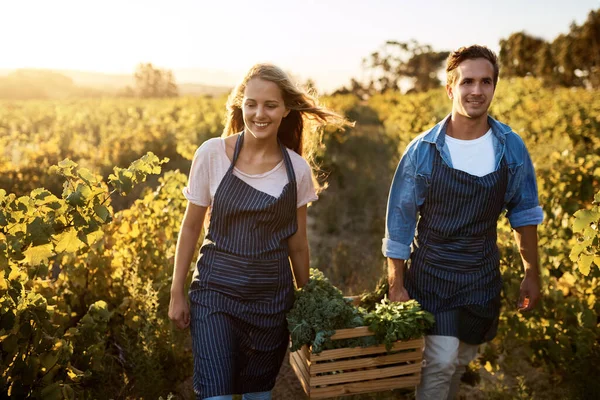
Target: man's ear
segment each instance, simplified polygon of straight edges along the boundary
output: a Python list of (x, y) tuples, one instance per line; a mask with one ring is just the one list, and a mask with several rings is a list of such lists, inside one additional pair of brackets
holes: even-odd
[(453, 97), (453, 87), (451, 85), (447, 84), (446, 87), (446, 91), (448, 96), (452, 101)]

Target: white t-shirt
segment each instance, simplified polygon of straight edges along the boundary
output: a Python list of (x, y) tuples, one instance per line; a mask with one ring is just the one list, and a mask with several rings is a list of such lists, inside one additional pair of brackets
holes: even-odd
[(490, 128), (486, 134), (476, 139), (470, 140), (462, 140), (446, 135), (445, 139), (448, 146), (453, 168), (463, 171), (475, 176), (481, 177), (495, 171), (496, 165), (494, 146), (494, 137)]
[[(189, 176), (188, 185), (183, 190), (184, 195), (191, 203), (201, 206), (212, 207), (214, 196), (219, 185), (229, 168), (231, 164), (226, 152), (225, 138), (217, 137), (206, 141), (196, 150), (192, 163)], [(261, 174), (247, 174), (234, 167), (233, 174), (254, 188), (275, 197), (280, 195), (288, 181), (284, 160), (271, 170)], [(294, 151), (286, 148), (290, 157), (295, 172), (297, 187), (297, 208), (318, 199), (312, 179), (312, 170), (306, 161)]]

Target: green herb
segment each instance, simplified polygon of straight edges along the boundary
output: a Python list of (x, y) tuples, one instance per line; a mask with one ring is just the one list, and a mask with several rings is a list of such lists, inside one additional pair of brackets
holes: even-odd
[[(291, 351), (296, 351), (304, 345), (312, 346), (312, 354), (318, 354), (324, 350), (345, 347), (367, 346), (375, 344), (384, 344), (389, 352), (394, 341), (412, 339), (421, 337), (433, 326), (434, 320), (433, 315), (421, 309), (419, 303), (413, 300), (403, 303), (390, 302), (387, 298), (387, 279), (381, 279), (374, 292), (362, 294), (360, 307), (353, 306), (351, 299), (345, 298), (339, 289), (332, 285), (322, 272), (311, 268), (309, 282), (295, 293), (295, 304), (287, 316), (288, 326), (291, 336)], [(336, 330), (353, 328), (366, 325), (375, 335), (364, 337), (332, 341), (331, 337)]]
[(420, 304), (415, 300), (411, 300), (404, 302), (391, 302), (386, 296), (380, 303), (375, 306), (375, 310), (368, 313), (364, 316), (364, 320), (370, 331), (374, 332), (377, 341), (386, 345), (386, 349), (389, 351), (395, 341), (402, 340), (408, 340), (422, 337), (426, 331), (433, 327), (434, 322), (434, 316), (430, 313), (421, 309)]

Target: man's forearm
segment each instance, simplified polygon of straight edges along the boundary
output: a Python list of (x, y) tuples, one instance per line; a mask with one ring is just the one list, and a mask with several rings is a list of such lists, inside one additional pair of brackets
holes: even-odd
[(388, 258), (388, 281), (390, 288), (404, 288), (404, 276), (405, 260), (400, 259)]
[(515, 228), (514, 232), (514, 236), (519, 249), (520, 254), (523, 261), (525, 276), (539, 277), (538, 251), (537, 224)]

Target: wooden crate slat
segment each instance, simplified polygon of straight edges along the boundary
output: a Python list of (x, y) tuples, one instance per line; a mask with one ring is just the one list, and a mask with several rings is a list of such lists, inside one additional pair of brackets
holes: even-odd
[(422, 358), (422, 351), (420, 348), (413, 351), (388, 355), (383, 355), (375, 357), (369, 357), (365, 358), (341, 361), (337, 361), (325, 363), (318, 363), (311, 366), (310, 371), (311, 376), (315, 376), (320, 373), (335, 371), (374, 367), (411, 361), (420, 362)]
[[(311, 362), (325, 361), (329, 361), (341, 358), (346, 358), (367, 355), (382, 353), (388, 353), (384, 345), (378, 345), (376, 346), (334, 349), (332, 350), (324, 350), (318, 355), (311, 354), (310, 359)], [(407, 341), (399, 341), (394, 343), (390, 351), (399, 350), (403, 350), (415, 348), (423, 348), (424, 339), (418, 339)]]
[(307, 365), (308, 366), (312, 365), (311, 360), (311, 353), (308, 347), (309, 346), (304, 345), (300, 350), (301, 354)]
[(388, 378), (362, 382), (341, 384), (342, 385), (335, 385), (319, 388), (312, 388), (310, 394), (310, 399), (320, 399), (348, 395), (367, 393), (378, 391), (389, 390), (407, 387), (413, 387), (418, 385), (420, 381), (420, 374), (410, 375), (411, 376)]
[(310, 394), (310, 377), (306, 365), (304, 365), (300, 359), (299, 355), (295, 352), (290, 354), (290, 363), (306, 394)]
[(311, 363), (309, 359), (310, 355), (305, 345), (299, 350), (294, 352), (290, 352), (290, 356), (293, 354), (300, 360), (307, 370), (310, 367)]
[(370, 370), (366, 370), (353, 372), (345, 372), (333, 375), (319, 376), (310, 378), (310, 386), (313, 387), (321, 385), (340, 383), (364, 381), (371, 379), (384, 378), (394, 376), (420, 372), (421, 368), (421, 363), (416, 363), (414, 364), (384, 368), (378, 368)]
[(334, 336), (333, 334), (330, 339), (335, 340), (368, 336), (372, 336), (375, 334), (369, 330), (367, 326), (363, 326), (361, 327), (352, 328), (346, 329), (342, 329), (336, 330)]

